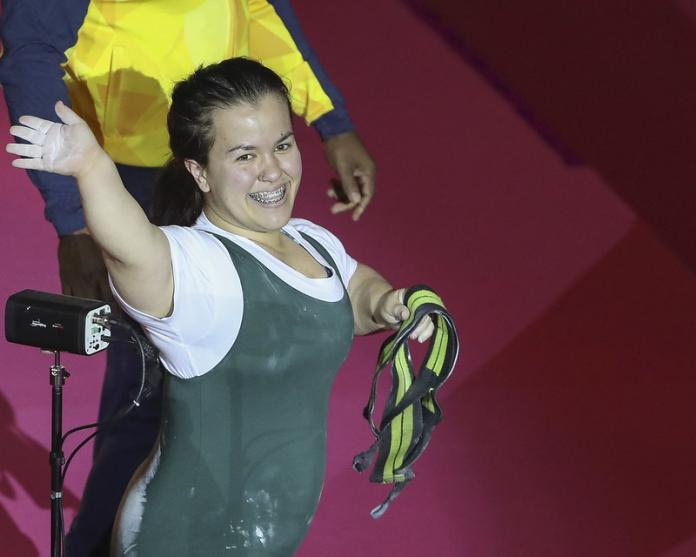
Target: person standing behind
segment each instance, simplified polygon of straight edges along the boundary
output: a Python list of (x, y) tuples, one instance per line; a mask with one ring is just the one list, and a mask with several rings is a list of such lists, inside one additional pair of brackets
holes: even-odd
[[(340, 177), (344, 197), (332, 205), (332, 213), (350, 211), (357, 221), (373, 196), (375, 165), (355, 132), (338, 90), (331, 84), (303, 36), (288, 0), (3, 0), (0, 29), (4, 50), (0, 63), (0, 81), (13, 124), (23, 113), (51, 119), (57, 98), (73, 108), (85, 120), (116, 165), (126, 188), (144, 208), (149, 209), (156, 175), (169, 156), (166, 120), (172, 85), (200, 66), (236, 56), (257, 58), (290, 82), (292, 110), (315, 128), (323, 140), (327, 158)], [(84, 492), (82, 505), (65, 542), (68, 557), (107, 554), (111, 527), (119, 500), (133, 471), (146, 456), (158, 432), (160, 409), (158, 394), (95, 440), (93, 467)], [(58, 257), (62, 288), (65, 294), (102, 299), (111, 299), (100, 250), (86, 231), (77, 185), (72, 177), (29, 171), (29, 175), (45, 200), (45, 216), (52, 222), (59, 237)], [(128, 346), (115, 343), (109, 349), (98, 420), (105, 421), (128, 403), (137, 378), (139, 362)]]

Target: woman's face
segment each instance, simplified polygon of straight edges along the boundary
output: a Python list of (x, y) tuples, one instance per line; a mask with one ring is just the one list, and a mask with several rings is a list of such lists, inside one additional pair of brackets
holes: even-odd
[(265, 233), (277, 231), (289, 221), (300, 181), (302, 169), (300, 153), (295, 143), (289, 111), (286, 103), (276, 94), (266, 94), (256, 105), (242, 104), (229, 108), (216, 110), (213, 115), (215, 138), (209, 156), (208, 166), (204, 168), (192, 161), (187, 161), (187, 167), (204, 193), (206, 214), (213, 224), (231, 232), (254, 239)]

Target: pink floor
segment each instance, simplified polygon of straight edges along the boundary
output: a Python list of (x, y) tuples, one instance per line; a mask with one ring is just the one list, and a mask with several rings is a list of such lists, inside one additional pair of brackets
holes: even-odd
[[(379, 165), (378, 195), (360, 224), (329, 215), (323, 194), (330, 175), (314, 133), (297, 125), (305, 162), (304, 187), (296, 213), (332, 228), (356, 257), (379, 269), (397, 286), (425, 281), (440, 292), (457, 321), (463, 348), (454, 378), (441, 390), (445, 417), (424, 457), (415, 466), (417, 477), (381, 520), (373, 522), (368, 513), (387, 493), (350, 469), (351, 458), (371, 442), (361, 411), (368, 394), (371, 372), (381, 337), (359, 338), (336, 382), (331, 402), (327, 478), (322, 501), (299, 557), (379, 555), (466, 557), (688, 557), (696, 555), (696, 288), (692, 229), (696, 205), (693, 153), (680, 174), (683, 148), (669, 108), (693, 103), (694, 88), (651, 89), (653, 102), (670, 124), (667, 142), (653, 123), (649, 140), (639, 135), (640, 122), (652, 122), (654, 114), (625, 111), (614, 122), (600, 87), (593, 103), (567, 102), (532, 86), (550, 73), (566, 84), (576, 73), (562, 71), (543, 56), (587, 40), (582, 27), (600, 33), (590, 17), (553, 36), (559, 49), (537, 47), (520, 34), (554, 16), (544, 0), (528, 3), (529, 11), (506, 12), (499, 2), (418, 2), (359, 0), (343, 3), (297, 0), (293, 3), (311, 41), (348, 101), (352, 116)], [(50, 423), (49, 357), (32, 348), (0, 343), (4, 379), (0, 385), (0, 556), (48, 556), (48, 455)], [(0, 154), (5, 206), (0, 224), (0, 300), (23, 288), (58, 291), (54, 233), (42, 219), (40, 198), (21, 171), (10, 168), (7, 155)], [(101, 357), (63, 357), (72, 376), (66, 386), (65, 428), (94, 419), (104, 363)], [(635, 18), (664, 16), (678, 49), (696, 40), (696, 4), (687, 0), (645, 1)], [(89, 468), (88, 450), (72, 466), (67, 482), (66, 519), (72, 518)], [(648, 59), (631, 59), (627, 73), (641, 63), (648, 78), (664, 56), (666, 77), (679, 81), (677, 61), (664, 45)], [(612, 75), (606, 58), (594, 54), (575, 62), (587, 83), (593, 83), (592, 67), (602, 76)], [(601, 21), (611, 17), (618, 33), (625, 27), (615, 0), (605, 1)], [(666, 161), (674, 159), (661, 180), (649, 160)], [(634, 35), (643, 48), (650, 37)], [(663, 4), (673, 20), (658, 11)]]

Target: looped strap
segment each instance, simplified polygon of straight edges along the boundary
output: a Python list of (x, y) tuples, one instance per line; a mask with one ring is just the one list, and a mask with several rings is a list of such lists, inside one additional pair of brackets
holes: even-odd
[[(372, 384), (369, 401), (363, 412), (369, 423), (376, 440), (372, 447), (354, 457), (353, 468), (360, 473), (370, 467), (377, 454), (376, 463), (370, 476), (370, 481), (376, 483), (393, 483), (394, 487), (385, 501), (370, 512), (375, 520), (384, 514), (392, 501), (415, 476), (411, 468), (413, 464), (424, 451), (435, 427), (442, 418), (442, 412), (434, 394), (451, 375), (458, 355), (459, 343), (454, 322), (439, 296), (427, 286), (419, 285), (407, 289), (403, 303), (409, 308), (410, 316), (401, 325), (398, 331), (384, 342), (381, 348)], [(427, 314), (433, 319), (435, 327), (427, 353), (416, 377), (414, 370), (407, 338)], [(373, 416), (376, 400), (378, 380), (382, 371), (391, 364), (392, 372), (392, 385), (379, 426), (374, 423)]]

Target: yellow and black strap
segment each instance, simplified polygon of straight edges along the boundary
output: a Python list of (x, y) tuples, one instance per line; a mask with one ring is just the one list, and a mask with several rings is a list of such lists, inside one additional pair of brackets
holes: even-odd
[[(451, 375), (458, 355), (459, 343), (454, 322), (439, 296), (427, 286), (418, 285), (406, 290), (403, 303), (409, 308), (410, 316), (401, 325), (398, 331), (383, 343), (374, 376), (369, 400), (364, 412), (376, 440), (370, 448), (354, 458), (353, 468), (361, 473), (370, 466), (377, 451), (377, 460), (370, 477), (372, 483), (393, 483), (394, 487), (385, 501), (371, 512), (372, 518), (379, 518), (387, 509), (390, 503), (415, 476), (411, 468), (416, 459), (421, 455), (430, 440), (433, 430), (443, 416), (435, 395), (436, 391)], [(430, 345), (416, 377), (408, 344), (408, 336), (427, 314), (434, 320), (435, 330), (430, 340)], [(392, 384), (379, 427), (374, 423), (373, 416), (380, 374), (390, 363), (392, 370)]]

